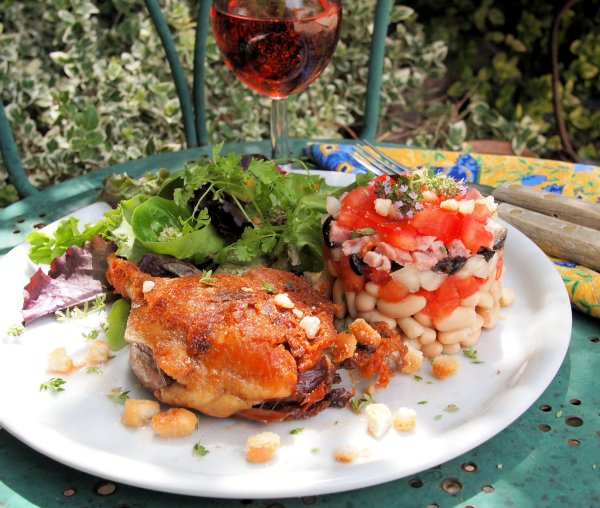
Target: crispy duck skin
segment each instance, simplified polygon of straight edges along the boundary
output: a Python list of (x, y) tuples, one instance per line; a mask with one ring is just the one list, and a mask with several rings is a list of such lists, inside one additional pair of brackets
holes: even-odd
[[(192, 408), (214, 417), (227, 417), (234, 414), (261, 421), (273, 421), (308, 416), (330, 405), (336, 405), (337, 393), (332, 387), (335, 369), (324, 353), (334, 342), (337, 335), (331, 319), (337, 307), (311, 288), (305, 280), (290, 273), (266, 268), (253, 269), (243, 275), (215, 274), (208, 280), (199, 275), (176, 278), (151, 277), (132, 263), (112, 255), (109, 259), (108, 280), (117, 292), (133, 303), (126, 330), (126, 341), (144, 346), (165, 376), (154, 388), (155, 397), (165, 403)], [(306, 316), (319, 317), (320, 325), (315, 337), (310, 339), (299, 321)], [(294, 308), (282, 308), (275, 296), (286, 292)], [(277, 400), (290, 402), (284, 410), (265, 416), (265, 411), (278, 406)], [(309, 386), (305, 381), (312, 373), (321, 373)]]

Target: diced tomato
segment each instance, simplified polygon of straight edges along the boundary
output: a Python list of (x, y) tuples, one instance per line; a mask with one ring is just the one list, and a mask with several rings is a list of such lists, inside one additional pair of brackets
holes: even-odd
[(464, 278), (460, 278), (456, 276), (451, 276), (446, 280), (452, 279), (460, 299), (464, 299), (471, 295), (477, 291), (484, 281), (485, 280), (472, 276)]
[(416, 243), (417, 232), (415, 228), (410, 225), (405, 221), (401, 222), (393, 222), (380, 224), (376, 227), (382, 241), (404, 250), (411, 251), (415, 251), (417, 248), (417, 241)]
[(371, 281), (378, 285), (382, 286), (387, 283), (390, 279), (389, 272), (381, 271), (383, 270), (370, 269), (368, 275)]
[(469, 249), (472, 253), (476, 253), (483, 246), (488, 247), (493, 238), (492, 233), (486, 230), (484, 224), (467, 214), (464, 218), (460, 232), (460, 239), (467, 249)]
[(486, 280), (473, 276), (461, 278), (454, 275), (448, 277), (437, 290), (430, 292), (422, 290), (418, 293), (427, 299), (427, 304), (423, 311), (434, 319), (440, 319), (451, 313), (454, 309), (460, 305), (460, 301), (465, 298), (476, 292)]
[(415, 214), (410, 223), (416, 230), (419, 234), (427, 236), (434, 236), (445, 243), (449, 243), (454, 239), (458, 237), (461, 231), (461, 220), (457, 212), (431, 207), (427, 207)]
[(379, 298), (390, 302), (396, 302), (400, 301), (406, 297), (410, 292), (404, 285), (399, 282), (395, 281), (394, 279), (390, 279), (386, 284), (380, 287), (378, 295)]
[(503, 265), (503, 255), (502, 250), (499, 255), (496, 267), (496, 270), (495, 279), (499, 281), (502, 275)]
[(382, 221), (382, 217), (376, 213), (373, 202), (375, 198), (372, 187), (359, 187), (348, 193), (341, 202), (341, 209), (337, 221), (339, 226), (346, 229), (361, 229), (367, 227), (373, 227)]
[(492, 215), (490, 211), (486, 205), (482, 203), (475, 202), (474, 209), (471, 216), (478, 221), (484, 224), (486, 223), (488, 218)]
[(335, 263), (335, 267), (343, 285), (345, 291), (350, 292), (358, 292), (362, 290), (366, 282), (365, 274), (361, 275), (356, 274), (349, 264), (349, 257), (345, 257)]

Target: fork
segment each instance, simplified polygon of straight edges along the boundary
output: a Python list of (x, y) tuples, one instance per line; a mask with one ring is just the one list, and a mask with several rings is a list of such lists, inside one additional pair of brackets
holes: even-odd
[[(355, 151), (361, 158), (354, 157), (357, 162), (376, 175), (388, 175), (392, 176), (404, 173), (412, 173), (414, 169), (407, 167), (390, 157), (384, 152), (376, 146), (362, 138), (354, 147)], [(369, 147), (372, 151), (368, 150)]]

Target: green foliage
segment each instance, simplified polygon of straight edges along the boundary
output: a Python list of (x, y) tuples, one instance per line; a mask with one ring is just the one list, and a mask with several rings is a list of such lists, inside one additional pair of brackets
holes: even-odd
[[(43, 186), (114, 163), (185, 146), (179, 105), (162, 46), (143, 3), (136, 0), (63, 0), (34, 2), (0, 0), (0, 98), (5, 105), (26, 170), (35, 184)], [(495, 137), (512, 141), (517, 151), (527, 147), (542, 153), (559, 148), (552, 113), (548, 34), (555, 9), (550, 2), (483, 0), (413, 0), (394, 5), (388, 39), (382, 88), (380, 138), (424, 146), (460, 149), (466, 139)], [(289, 100), (291, 135), (332, 138), (360, 130), (366, 86), (371, 25), (375, 0), (344, 0), (344, 16), (341, 39), (331, 65), (309, 89)], [(564, 20), (561, 35), (561, 81), (564, 85), (566, 122), (582, 157), (599, 158), (600, 113), (591, 106), (599, 88), (600, 46), (598, 0), (578, 4)], [(213, 37), (208, 38), (206, 80), (207, 112), (211, 142), (248, 140), (268, 137), (269, 100), (246, 89), (223, 64)], [(174, 35), (181, 60), (191, 79), (197, 0), (161, 0), (161, 5)], [(17, 199), (0, 162), (0, 207)]]

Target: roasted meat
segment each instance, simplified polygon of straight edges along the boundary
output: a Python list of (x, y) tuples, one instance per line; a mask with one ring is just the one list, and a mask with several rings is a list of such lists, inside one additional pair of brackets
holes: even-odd
[(131, 301), (132, 305), (126, 331), (126, 340), (132, 344), (130, 362), (140, 381), (154, 391), (156, 398), (168, 404), (192, 408), (217, 418), (235, 415), (266, 422), (309, 416), (331, 405), (344, 406), (351, 395), (342, 388), (333, 389), (333, 384), (340, 379), (325, 351), (333, 345), (337, 336), (332, 320), (336, 307), (309, 286), (305, 280), (290, 273), (266, 268), (253, 269), (242, 275), (218, 274), (207, 277), (199, 274), (178, 278), (154, 277), (142, 272), (136, 265), (111, 255), (107, 276), (115, 291)]

